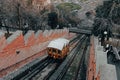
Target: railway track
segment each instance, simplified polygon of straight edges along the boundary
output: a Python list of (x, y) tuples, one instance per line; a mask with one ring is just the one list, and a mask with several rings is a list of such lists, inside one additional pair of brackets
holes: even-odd
[[(70, 54), (66, 59), (59, 67), (53, 74), (53, 75), (49, 77), (49, 79), (50, 80), (77, 80), (79, 78), (78, 75), (78, 73), (79, 75), (81, 70), (79, 69), (83, 68), (81, 64), (85, 63), (84, 62), (85, 56), (85, 52), (87, 44), (86, 45), (87, 42), (85, 41), (89, 40), (85, 37), (87, 36), (83, 36), (82, 38), (81, 36), (79, 43), (75, 48), (75, 50), (74, 48)], [(75, 64), (78, 63), (77, 67), (74, 67), (77, 65)], [(80, 60), (77, 60), (77, 63), (76, 60), (74, 59), (78, 59)], [(48, 79), (46, 79), (44, 80), (48, 80)]]
[[(90, 44), (90, 41), (89, 40), (91, 39), (87, 38), (85, 43), (84, 46), (85, 44), (82, 54), (80, 56), (80, 60), (77, 67), (75, 75), (74, 80), (86, 80), (86, 74), (85, 74), (87, 70), (87, 66), (85, 62), (85, 58), (87, 58), (84, 56), (88, 55), (88, 52), (86, 52), (90, 50), (89, 49), (88, 44)], [(84, 74), (83, 75), (83, 73), (84, 73)]]
[[(35, 75), (40, 74), (44, 68), (45, 68), (50, 65), (50, 63), (54, 63), (54, 60), (51, 59), (47, 57), (46, 58), (38, 62), (37, 62), (33, 65), (28, 68), (24, 69), (26, 70), (20, 70), (22, 71), (18, 72), (18, 75), (14, 73), (10, 75), (4, 77), (5, 80), (9, 80), (7, 79), (12, 80), (36, 80), (38, 79), (34, 79)], [(76, 36), (73, 40), (72, 38), (72, 41), (70, 41), (71, 44), (69, 45), (75, 44), (72, 42), (75, 42), (79, 39), (76, 39), (80, 37), (79, 35), (77, 38)], [(56, 70), (56, 69), (58, 65), (57, 63), (54, 68), (54, 69), (50, 71), (49, 74), (51, 74), (55, 71), (54, 70)], [(28, 67), (27, 65), (26, 67)], [(53, 65), (54, 65), (55, 64), (53, 64)], [(14, 77), (14, 75), (15, 75), (15, 76)]]
[[(78, 74), (82, 73), (78, 71), (84, 70), (81, 68), (85, 67), (83, 66), (85, 57), (85, 52), (83, 52), (87, 50), (86, 49), (85, 47), (88, 45), (86, 45), (87, 37), (80, 46), (79, 49), (76, 54), (75, 57), (70, 64), (70, 65), (66, 73), (63, 77), (62, 80), (77, 80), (78, 78), (77, 79), (78, 75)], [(83, 71), (82, 74), (85, 73), (87, 73)], [(86, 80), (84, 79), (83, 78), (82, 76), (82, 79), (83, 80)]]
[[(32, 80), (49, 80), (49, 78), (53, 75), (51, 74), (55, 74), (54, 73), (58, 68), (60, 64), (58, 66), (58, 63), (55, 67), (48, 72), (48, 75), (44, 76), (44, 79), (43, 76), (39, 75), (39, 77)], [(80, 38), (83, 39), (85, 37)], [(76, 39), (75, 38), (75, 40), (76, 40)], [(50, 68), (50, 67), (49, 66), (49, 68)], [(44, 70), (43, 69), (43, 71), (44, 71)], [(44, 73), (43, 72), (43, 74), (44, 74)]]
[(45, 69), (43, 68), (49, 65), (49, 63), (53, 63), (55, 61), (53, 60), (48, 57), (44, 60), (45, 61), (40, 62), (37, 66), (32, 69), (29, 70), (27, 74), (24, 75), (26, 76), (21, 76), (23, 77), (17, 80), (30, 80), (43, 69)]

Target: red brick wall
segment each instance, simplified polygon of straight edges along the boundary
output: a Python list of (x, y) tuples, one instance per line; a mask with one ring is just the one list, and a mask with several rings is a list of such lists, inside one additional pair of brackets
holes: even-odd
[(19, 36), (10, 43), (8, 44), (7, 45), (4, 49), (6, 52), (6, 50), (10, 50), (16, 48), (18, 48), (24, 46), (24, 39), (22, 34), (19, 35), (21, 36)]

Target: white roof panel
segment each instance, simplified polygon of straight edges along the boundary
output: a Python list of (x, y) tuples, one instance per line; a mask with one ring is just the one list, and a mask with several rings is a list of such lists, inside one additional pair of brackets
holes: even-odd
[(61, 50), (63, 49), (64, 45), (68, 44), (69, 42), (69, 40), (63, 38), (59, 38), (57, 39), (56, 39), (50, 42), (48, 46), (48, 47), (55, 48)]

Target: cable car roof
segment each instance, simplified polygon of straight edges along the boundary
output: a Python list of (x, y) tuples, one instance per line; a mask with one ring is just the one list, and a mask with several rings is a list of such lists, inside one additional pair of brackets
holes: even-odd
[(69, 43), (69, 40), (63, 38), (60, 38), (53, 40), (49, 43), (48, 47), (51, 48), (53, 48), (61, 50), (63, 49), (63, 47)]

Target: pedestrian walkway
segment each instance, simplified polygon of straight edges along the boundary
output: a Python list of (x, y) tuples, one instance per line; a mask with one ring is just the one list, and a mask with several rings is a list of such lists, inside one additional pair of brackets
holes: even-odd
[(98, 75), (99, 73), (100, 77), (99, 75), (100, 79), (101, 80), (119, 80), (117, 78), (116, 69), (115, 65), (108, 64), (107, 61), (107, 53), (103, 51), (103, 46), (100, 45), (100, 42), (98, 42), (98, 38), (96, 37), (94, 37), (94, 42), (95, 54), (96, 68), (96, 75)]

